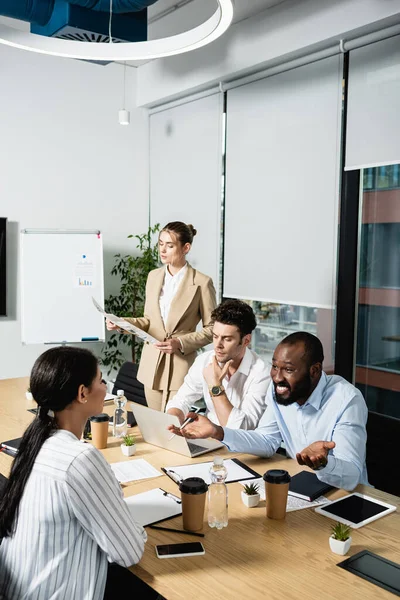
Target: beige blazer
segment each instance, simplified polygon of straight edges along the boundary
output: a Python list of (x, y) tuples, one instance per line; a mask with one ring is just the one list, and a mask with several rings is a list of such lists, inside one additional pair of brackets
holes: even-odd
[[(172, 301), (166, 325), (164, 326), (159, 307), (159, 298), (164, 280), (165, 267), (158, 268), (150, 272), (147, 278), (144, 317), (134, 318), (127, 318), (128, 321), (146, 331), (160, 341), (164, 341), (172, 337), (179, 337), (183, 346), (183, 355), (180, 351), (171, 355), (159, 351), (151, 344), (145, 344), (143, 350), (138, 372), (138, 379), (147, 387), (154, 390), (178, 390), (182, 383), (185, 376), (196, 357), (196, 350), (212, 342), (211, 314), (216, 306), (216, 292), (211, 278), (199, 272), (188, 265), (187, 271), (179, 286), (176, 294)], [(204, 328), (196, 333), (196, 327), (201, 320)]]

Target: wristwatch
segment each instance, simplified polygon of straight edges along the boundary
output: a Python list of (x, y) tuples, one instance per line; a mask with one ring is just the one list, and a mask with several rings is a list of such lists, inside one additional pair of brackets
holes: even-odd
[(209, 391), (211, 396), (218, 396), (225, 392), (224, 386), (220, 385), (219, 386), (215, 386), (211, 387)]

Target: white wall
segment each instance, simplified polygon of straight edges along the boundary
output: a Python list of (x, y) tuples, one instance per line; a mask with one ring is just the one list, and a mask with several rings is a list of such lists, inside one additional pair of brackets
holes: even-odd
[[(27, 375), (36, 357), (46, 348), (42, 346), (22, 346), (20, 333), (19, 268), (19, 231), (23, 228), (99, 229), (103, 232), (106, 295), (116, 291), (117, 280), (109, 275), (115, 252), (135, 252), (135, 242), (126, 239), (129, 234), (147, 231), (148, 219), (148, 120), (144, 110), (133, 108), (133, 99), (136, 92), (136, 69), (127, 68), (127, 106), (131, 111), (131, 126), (125, 127), (118, 125), (118, 111), (121, 107), (123, 92), (123, 66), (115, 64), (105, 66), (44, 56), (0, 46), (0, 216), (8, 218), (8, 317), (0, 317), (0, 379)], [(99, 354), (102, 345), (94, 344), (91, 348)]]
[(383, 26), (399, 22), (400, 16), (400, 0), (288, 0), (288, 1), (233, 25), (224, 36), (212, 44), (190, 53), (170, 58), (153, 61), (139, 67), (137, 102), (139, 106), (151, 106), (202, 90), (210, 85), (279, 63), (283, 57), (288, 60), (306, 53), (309, 49), (316, 50), (331, 46), (339, 40), (357, 36)]

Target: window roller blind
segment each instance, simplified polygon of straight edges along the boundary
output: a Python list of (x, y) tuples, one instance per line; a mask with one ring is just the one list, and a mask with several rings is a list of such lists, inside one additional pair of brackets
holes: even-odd
[(354, 50), (350, 52), (349, 69), (349, 87), (347, 121), (346, 160), (346, 170), (400, 163), (400, 139), (399, 135), (400, 125), (400, 35)]
[(335, 302), (337, 220), (338, 212), (338, 176), (340, 145), (340, 123), (342, 68), (341, 57), (336, 56), (230, 90), (227, 101), (227, 131), (224, 284), (224, 296), (270, 301), (279, 303), (330, 308)]

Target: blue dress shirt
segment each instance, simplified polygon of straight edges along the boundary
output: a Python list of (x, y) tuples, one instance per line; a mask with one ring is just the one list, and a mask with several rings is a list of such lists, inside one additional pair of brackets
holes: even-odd
[(342, 377), (336, 375), (328, 376), (323, 372), (317, 386), (305, 404), (300, 407), (297, 403), (287, 406), (276, 403), (274, 385), (270, 385), (267, 394), (267, 408), (260, 421), (258, 427), (254, 431), (234, 430), (224, 428), (224, 443), (230, 451), (247, 453), (265, 457), (273, 456), (283, 440), (289, 457), (296, 458), (296, 454), (312, 443), (318, 441), (335, 441), (336, 447), (329, 451), (327, 467), (315, 472), (320, 480), (338, 488), (353, 490), (359, 483), (368, 484), (365, 461), (366, 451), (366, 424), (368, 412), (364, 399), (360, 391)]

